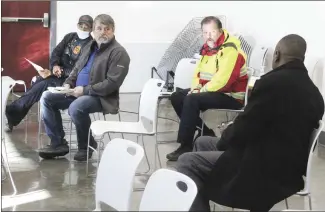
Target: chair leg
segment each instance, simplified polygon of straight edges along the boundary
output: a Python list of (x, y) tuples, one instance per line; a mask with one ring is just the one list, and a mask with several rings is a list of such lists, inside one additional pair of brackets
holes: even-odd
[(286, 198), (285, 201), (286, 209), (290, 209), (289, 208), (288, 200)]
[(92, 211), (101, 211), (101, 207), (100, 202), (96, 202), (96, 206), (95, 210)]
[(149, 160), (147, 154), (146, 148), (144, 142), (143, 135), (141, 135), (141, 139), (144, 151), (144, 153), (148, 167), (148, 170), (144, 172), (140, 173), (136, 173), (136, 176), (148, 174), (150, 172), (151, 168)]
[(72, 158), (72, 147), (71, 149), (72, 141), (72, 120), (70, 120), (70, 125), (69, 140), (69, 160), (71, 164)]
[[(119, 122), (121, 122), (121, 116), (119, 112), (118, 114)], [(125, 134), (121, 133), (122, 139), (124, 139), (124, 135)]]
[(204, 120), (204, 117), (202, 111), (200, 114), (201, 121), (202, 119), (201, 132), (201, 136), (203, 136), (203, 134), (204, 124), (205, 124), (203, 120)]
[(91, 130), (89, 127), (88, 138), (87, 149), (87, 153), (86, 168), (86, 176), (88, 177), (89, 162), (89, 150), (90, 144), (89, 146), (90, 142), (90, 130)]
[(1, 155), (1, 167), (3, 172), (2, 179), (0, 180), (5, 180), (7, 177), (7, 175), (5, 167), (5, 163), (3, 157), (3, 155)]
[(213, 203), (213, 211), (215, 212), (216, 210), (216, 205), (217, 204)]
[(157, 163), (156, 159), (157, 160), (158, 158), (159, 168), (162, 168), (161, 157), (160, 159), (159, 147), (158, 149), (159, 145), (156, 140), (155, 147), (155, 172), (157, 169), (156, 165)]
[(39, 119), (38, 134), (38, 147), (39, 149), (42, 148), (42, 120), (40, 117)]
[(2, 154), (2, 158), (5, 162), (5, 164), (7, 167), (8, 174), (13, 188), (13, 194), (9, 196), (11, 197), (15, 196), (17, 193), (17, 189), (14, 181), (12, 176), (10, 168), (7, 154), (5, 142), (5, 140), (4, 138), (2, 142), (3, 146), (3, 149), (6, 159), (3, 159), (3, 155)]
[(309, 210), (312, 210), (312, 202), (310, 194), (308, 194), (309, 204)]

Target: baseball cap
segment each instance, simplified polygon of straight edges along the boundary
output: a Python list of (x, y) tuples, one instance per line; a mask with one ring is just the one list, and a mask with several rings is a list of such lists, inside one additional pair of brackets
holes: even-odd
[(86, 24), (91, 28), (92, 28), (93, 22), (93, 18), (91, 16), (87, 15), (82, 15), (79, 19), (78, 24), (84, 23)]

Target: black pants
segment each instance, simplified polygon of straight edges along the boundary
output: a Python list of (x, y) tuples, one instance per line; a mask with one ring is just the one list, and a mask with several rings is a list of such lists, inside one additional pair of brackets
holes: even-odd
[[(216, 162), (223, 153), (224, 152), (217, 149), (217, 143), (220, 139), (216, 137), (201, 136), (196, 140), (194, 145), (193, 152), (186, 153), (180, 156), (178, 160), (176, 168), (178, 172), (182, 173), (186, 175), (192, 179), (197, 185), (198, 191), (197, 195), (191, 207), (190, 211), (210, 211), (209, 199), (206, 194), (202, 189), (206, 181)], [(273, 206), (264, 205), (258, 202), (249, 210), (252, 212), (266, 212), (270, 210)]]
[[(200, 117), (200, 111), (204, 111), (210, 109), (240, 109), (244, 106), (235, 99), (223, 93), (217, 92), (209, 92), (189, 94), (190, 89), (186, 89), (177, 91), (172, 94), (170, 99), (173, 107), (180, 119), (180, 125), (178, 133), (178, 137), (177, 141), (183, 145), (187, 145), (192, 148), (193, 144), (193, 138), (197, 127), (202, 127), (202, 121)], [(204, 125), (203, 131), (208, 130), (207, 126)]]
[(53, 86), (51, 87), (61, 86), (66, 78), (58, 78), (55, 76), (51, 76), (45, 79), (39, 77), (29, 90), (24, 93), (20, 98), (16, 100), (6, 107), (6, 115), (9, 123), (14, 126), (18, 125), (27, 114), (30, 109), (34, 104), (35, 103), (39, 101), (41, 97), (43, 92), (47, 90), (47, 88)]

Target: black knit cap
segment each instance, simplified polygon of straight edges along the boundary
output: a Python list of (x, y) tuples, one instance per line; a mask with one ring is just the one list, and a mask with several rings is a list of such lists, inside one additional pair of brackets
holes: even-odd
[(84, 15), (80, 17), (78, 23), (79, 24), (85, 23), (86, 24), (90, 27), (88, 28), (92, 28), (93, 24), (93, 18), (91, 16), (87, 15)]

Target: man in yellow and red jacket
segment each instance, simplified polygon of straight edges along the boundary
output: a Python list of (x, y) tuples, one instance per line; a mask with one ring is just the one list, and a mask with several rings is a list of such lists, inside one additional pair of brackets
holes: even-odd
[[(220, 20), (214, 16), (204, 17), (201, 23), (205, 43), (201, 50), (201, 57), (195, 71), (191, 88), (178, 91), (172, 94), (171, 99), (172, 105), (180, 119), (180, 124), (177, 141), (181, 144), (179, 148), (173, 152), (167, 155), (167, 159), (174, 161), (178, 159), (178, 157), (184, 153), (192, 151), (193, 147), (193, 138), (197, 127), (202, 127), (202, 121), (199, 117), (200, 112), (209, 109), (239, 109), (243, 107), (246, 88), (248, 82), (248, 78), (246, 66), (246, 55), (241, 49), (240, 42), (236, 37), (230, 36), (226, 30), (222, 28), (222, 24)], [(214, 135), (213, 131), (204, 125), (203, 131), (205, 135)]]

